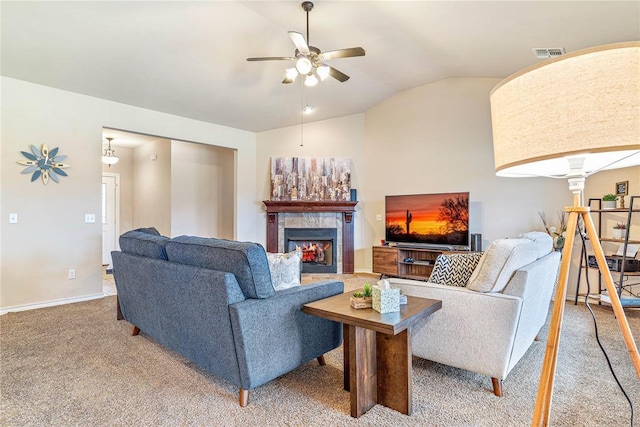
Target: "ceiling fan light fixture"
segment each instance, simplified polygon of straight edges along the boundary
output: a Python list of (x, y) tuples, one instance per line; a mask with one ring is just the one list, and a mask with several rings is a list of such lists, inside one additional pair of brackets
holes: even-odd
[(304, 81), (305, 86), (312, 87), (318, 84), (318, 80), (314, 74), (308, 74), (305, 78), (305, 83)]
[(298, 74), (297, 68), (293, 67), (292, 68), (288, 68), (286, 71), (286, 79), (291, 81), (292, 82), (294, 81)]
[[(288, 31), (289, 36), (296, 48), (293, 56), (269, 57), (255, 57), (247, 58), (247, 61), (270, 61), (274, 60), (291, 61), (295, 61), (295, 68), (301, 76), (307, 76), (311, 73), (316, 75), (313, 79), (309, 78), (304, 79), (307, 86), (312, 86), (318, 83), (318, 79), (323, 80), (330, 76), (341, 82), (345, 82), (349, 80), (349, 76), (330, 66), (323, 63), (323, 61), (344, 58), (364, 56), (366, 51), (361, 47), (353, 47), (323, 52), (317, 47), (309, 45), (309, 12), (315, 7), (312, 1), (303, 1), (302, 8), (306, 14), (306, 37), (301, 33), (294, 31)], [(282, 82), (284, 84), (289, 84), (294, 81), (295, 76), (288, 74), (288, 69), (286, 76)]]
[(319, 66), (318, 65), (316, 72), (319, 77), (321, 81), (323, 81), (329, 76), (330, 72), (330, 67), (327, 65), (323, 64)]
[(296, 64), (296, 68), (298, 72), (302, 75), (306, 75), (310, 72), (312, 68), (312, 63), (306, 56), (302, 55), (297, 59)]

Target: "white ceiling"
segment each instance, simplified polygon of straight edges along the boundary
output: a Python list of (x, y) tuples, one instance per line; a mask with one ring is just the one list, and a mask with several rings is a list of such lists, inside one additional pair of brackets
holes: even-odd
[(330, 78), (313, 88), (281, 84), (285, 68), (291, 64), (285, 61), (246, 62), (248, 56), (293, 56), (294, 47), (286, 32), (290, 30), (305, 33), (306, 18), (299, 1), (70, 1), (1, 1), (1, 75), (145, 108), (255, 132), (299, 124), (302, 104), (311, 104), (316, 108), (312, 116), (305, 116), (305, 122), (364, 112), (384, 99), (403, 90), (450, 77), (481, 77), (502, 78), (537, 62), (531, 48), (562, 47), (568, 52), (602, 44), (640, 39), (640, 1), (316, 1), (310, 16), (310, 43), (324, 51), (357, 46), (366, 49), (366, 57), (335, 59), (329, 64), (351, 76), (344, 84)]

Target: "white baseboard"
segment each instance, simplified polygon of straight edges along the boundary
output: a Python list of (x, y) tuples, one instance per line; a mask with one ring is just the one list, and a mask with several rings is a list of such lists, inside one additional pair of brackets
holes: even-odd
[(6, 314), (10, 312), (14, 312), (30, 310), (54, 306), (80, 302), (102, 298), (106, 296), (103, 292), (98, 294), (90, 295), (82, 297), (70, 298), (57, 300), (41, 303), (33, 304), (29, 304), (18, 306), (7, 307), (0, 309), (0, 315)]

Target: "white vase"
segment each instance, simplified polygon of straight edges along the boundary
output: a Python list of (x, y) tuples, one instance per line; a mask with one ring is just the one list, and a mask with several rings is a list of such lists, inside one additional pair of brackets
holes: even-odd
[(603, 199), (602, 204), (602, 209), (615, 209), (616, 207), (616, 201), (604, 201)]
[(620, 229), (614, 228), (613, 231), (613, 238), (616, 239), (622, 239), (625, 231), (624, 229)]

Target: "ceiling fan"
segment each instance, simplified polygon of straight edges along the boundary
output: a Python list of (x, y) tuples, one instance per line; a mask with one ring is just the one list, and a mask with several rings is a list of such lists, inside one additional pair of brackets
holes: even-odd
[(341, 58), (361, 56), (365, 56), (365, 50), (361, 47), (355, 47), (323, 52), (317, 47), (308, 45), (309, 37), (309, 12), (313, 9), (314, 5), (311, 1), (304, 1), (301, 5), (306, 14), (306, 41), (302, 34), (290, 30), (288, 33), (296, 48), (294, 56), (288, 57), (263, 57), (247, 58), (247, 61), (259, 61), (282, 60), (295, 61), (295, 67), (287, 69), (285, 78), (282, 83), (287, 84), (292, 83), (299, 74), (305, 76), (305, 85), (310, 86), (314, 86), (318, 83), (318, 79), (325, 80), (329, 75), (341, 82), (347, 81), (350, 77), (342, 72), (326, 64), (325, 61)]

